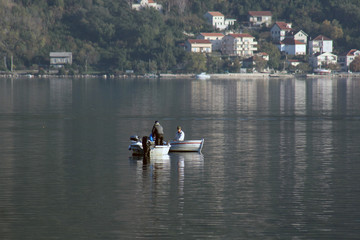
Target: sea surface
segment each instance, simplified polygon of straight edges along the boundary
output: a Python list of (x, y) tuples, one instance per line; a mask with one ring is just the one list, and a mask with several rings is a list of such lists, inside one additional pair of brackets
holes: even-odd
[[(355, 78), (206, 80), (124, 79), (0, 79), (0, 239), (47, 239), (297, 239), (359, 239), (360, 233), (360, 80)], [(130, 135), (148, 136), (156, 119), (164, 128), (166, 141), (174, 137), (177, 125), (182, 125), (186, 139), (206, 139), (202, 153), (175, 153), (143, 163), (142, 158), (132, 157), (128, 148)]]

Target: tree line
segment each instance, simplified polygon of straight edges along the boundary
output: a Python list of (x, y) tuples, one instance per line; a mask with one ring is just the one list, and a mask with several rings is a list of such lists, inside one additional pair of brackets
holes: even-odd
[(281, 68), (280, 60), (280, 54), (269, 42), (268, 28), (254, 32), (242, 28), (242, 22), (247, 21), (247, 11), (271, 10), (273, 14), (273, 19), (291, 22), (295, 28), (304, 30), (310, 36), (315, 37), (320, 34), (324, 34), (334, 40), (335, 51), (339, 53), (353, 48), (360, 49), (360, 7), (357, 0), (348, 0), (340, 3), (335, 0), (322, 1), (318, 0), (211, 0), (159, 0), (155, 2), (162, 4), (164, 8), (163, 12), (159, 12), (153, 9), (146, 9), (139, 11), (131, 10), (131, 4), (135, 1), (127, 0), (55, 0), (51, 1), (41, 0), (0, 0), (0, 60), (0, 71), (10, 70), (10, 62), (12, 58), (14, 69), (34, 69), (47, 68), (49, 61), (49, 53), (55, 51), (68, 51), (73, 53), (73, 63), (69, 68), (76, 72), (85, 73), (97, 71), (105, 72), (122, 73), (126, 70), (131, 69), (137, 73), (156, 72), (194, 72), (205, 71), (212, 72), (237, 71), (240, 59), (230, 60), (217, 55), (209, 56), (188, 53), (183, 50), (183, 42), (193, 34), (215, 31), (206, 23), (202, 15), (208, 11), (220, 11), (228, 18), (237, 18), (236, 30), (249, 31), (258, 39), (259, 44), (258, 48), (270, 54), (269, 64), (271, 68)]

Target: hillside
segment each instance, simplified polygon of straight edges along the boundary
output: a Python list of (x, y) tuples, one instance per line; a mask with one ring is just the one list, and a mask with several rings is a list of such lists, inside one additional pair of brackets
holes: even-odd
[[(278, 0), (168, 0), (156, 1), (164, 6), (164, 13), (151, 9), (137, 11), (131, 10), (130, 4), (134, 1), (120, 0), (56, 0), (52, 1), (38, 0), (0, 0), (0, 53), (1, 59), (0, 70), (8, 70), (11, 56), (13, 56), (15, 69), (36, 69), (49, 65), (49, 51), (72, 51), (74, 60), (71, 67), (74, 71), (83, 72), (91, 71), (122, 72), (128, 69), (132, 69), (139, 73), (159, 71), (165, 72), (170, 70), (174, 72), (181, 71), (185, 72), (203, 69), (204, 65), (194, 69), (194, 62), (204, 61), (204, 57), (185, 53), (179, 45), (188, 37), (183, 32), (196, 34), (202, 31), (212, 31), (211, 26), (207, 25), (203, 18), (203, 14), (210, 10), (220, 11), (228, 17), (237, 19), (236, 30), (242, 29), (241, 23), (245, 21), (248, 10), (272, 10), (274, 20), (281, 20), (292, 22), (294, 28), (303, 30), (313, 37), (319, 34), (325, 35), (333, 39), (335, 51), (340, 52), (354, 48), (360, 49), (360, 5), (358, 0), (349, 0), (341, 2), (334, 0), (325, 1), (315, 0), (294, 0), (290, 1)], [(225, 61), (215, 59), (208, 59), (207, 66), (210, 72), (228, 68), (231, 64)], [(266, 31), (252, 33), (266, 49), (267, 36)], [(210, 67), (217, 65), (216, 69)]]

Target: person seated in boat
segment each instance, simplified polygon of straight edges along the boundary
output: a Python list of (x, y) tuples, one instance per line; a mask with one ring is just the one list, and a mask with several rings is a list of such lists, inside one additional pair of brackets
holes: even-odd
[(163, 128), (158, 121), (155, 121), (154, 125), (152, 129), (152, 135), (155, 139), (155, 145), (163, 145), (163, 141), (164, 133)]
[(174, 141), (184, 141), (185, 135), (185, 134), (182, 130), (181, 126), (177, 126), (177, 130)]

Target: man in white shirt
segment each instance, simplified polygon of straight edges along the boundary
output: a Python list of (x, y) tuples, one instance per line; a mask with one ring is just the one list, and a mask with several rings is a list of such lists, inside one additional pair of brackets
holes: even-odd
[(186, 134), (182, 131), (181, 126), (177, 126), (177, 131), (175, 137), (175, 139), (173, 140), (178, 141), (184, 141), (185, 135)]

